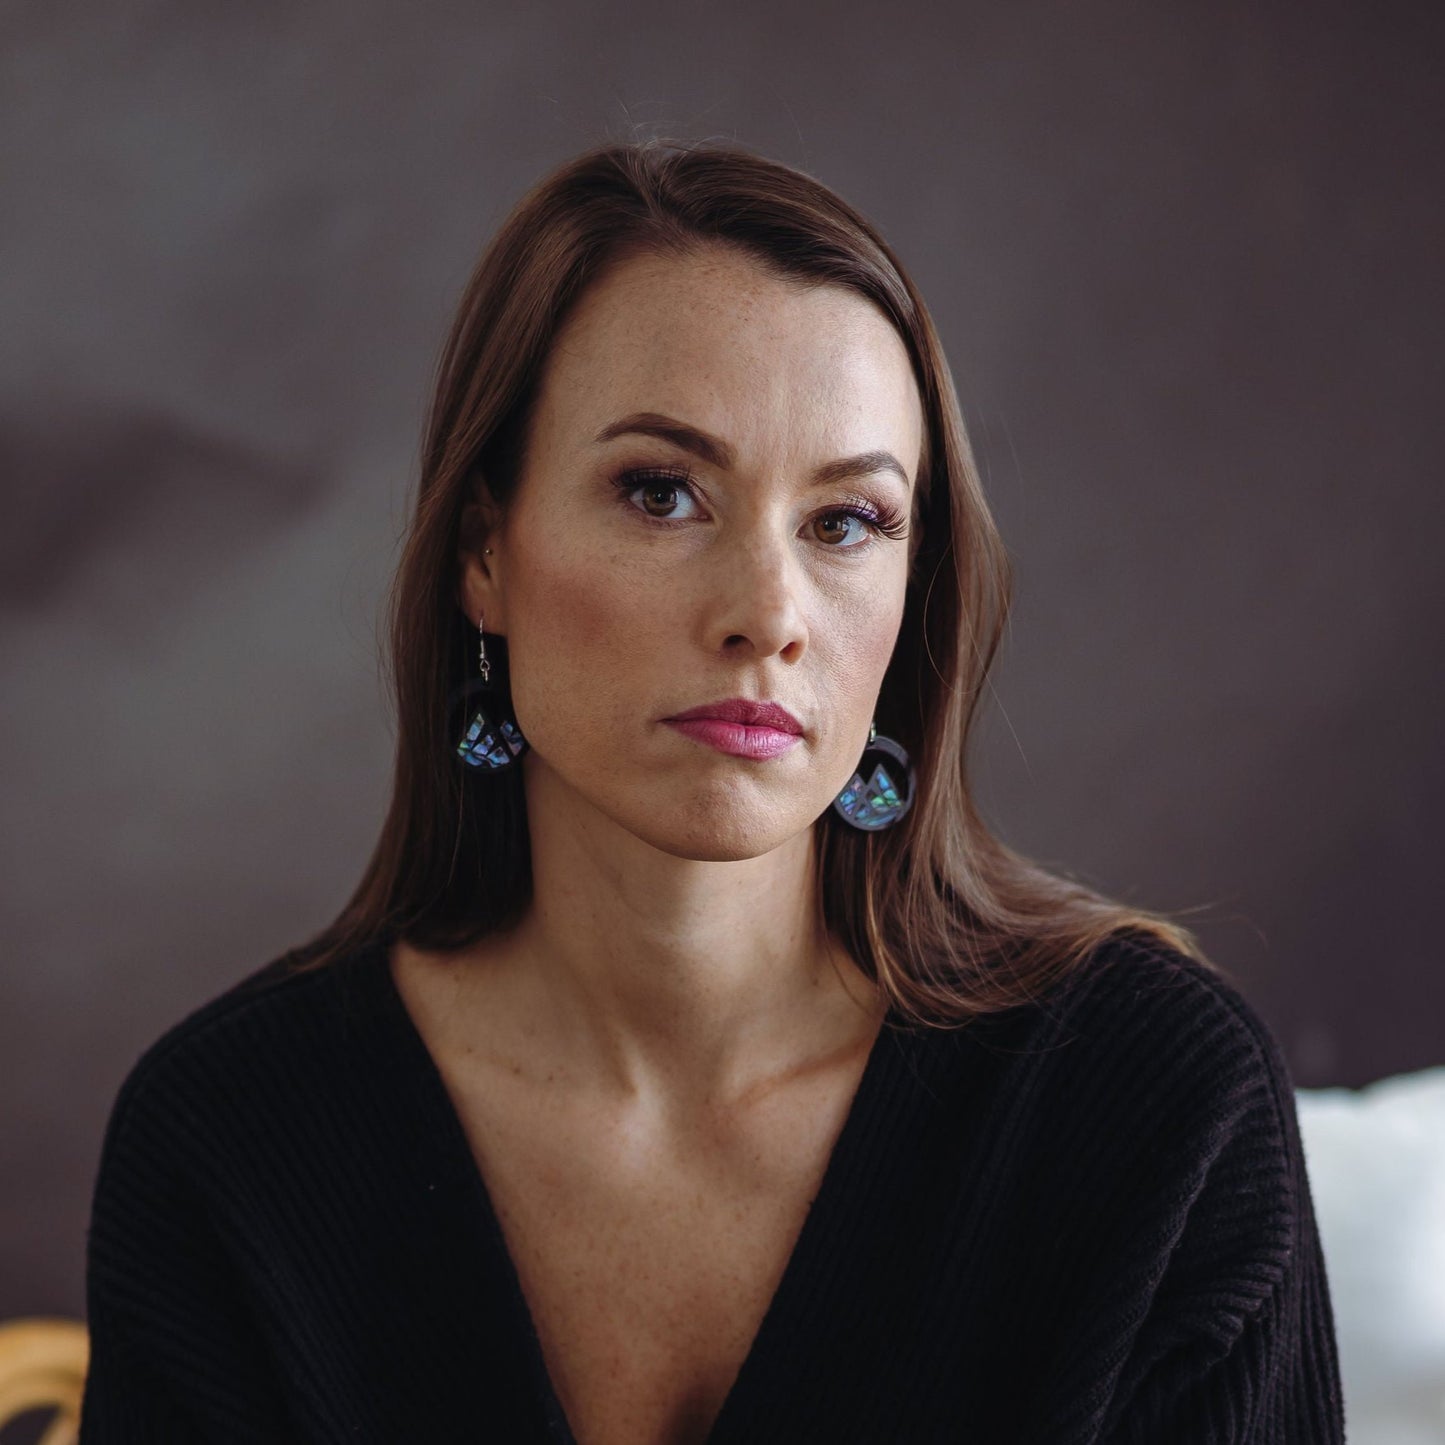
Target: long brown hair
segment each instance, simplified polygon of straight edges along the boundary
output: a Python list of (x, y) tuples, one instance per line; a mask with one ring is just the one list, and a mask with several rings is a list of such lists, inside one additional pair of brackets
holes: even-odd
[[(646, 139), (599, 145), (551, 172), (518, 202), (474, 268), (440, 358), (424, 438), (415, 511), (390, 593), (388, 676), (398, 709), (395, 772), (388, 815), (361, 882), (334, 923), (289, 957), (296, 970), (319, 968), (379, 936), (399, 936), (421, 948), (457, 949), (517, 920), (531, 901), (530, 850), (520, 765), (472, 779), (452, 756), (461, 718), (448, 715), (447, 699), (473, 670), (476, 633), (456, 603), (463, 508), (481, 485), (503, 512), (519, 481), (540, 370), (571, 306), (605, 270), (638, 253), (683, 256), (704, 247), (731, 247), (782, 277), (849, 287), (882, 309), (908, 348), (926, 417), (904, 617), (875, 711), (879, 732), (899, 740), (916, 762), (917, 800), (900, 823), (875, 833), (855, 830), (828, 809), (814, 824), (818, 916), (901, 1013), (918, 1024), (947, 1027), (1027, 1001), (1076, 969), (1107, 935), (1126, 929), (1209, 964), (1192, 933), (1163, 915), (1128, 907), (1018, 855), (989, 831), (971, 796), (966, 753), (985, 683), (1004, 628), (1011, 594), (1011, 566), (983, 493), (945, 356), (927, 309), (894, 253), (866, 219), (816, 179), (730, 143)], [(506, 673), (505, 639), (489, 640), (489, 658)]]

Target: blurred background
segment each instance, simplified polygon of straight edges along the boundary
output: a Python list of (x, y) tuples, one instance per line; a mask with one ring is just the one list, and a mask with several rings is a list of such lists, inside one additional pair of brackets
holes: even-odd
[(101, 1135), (119, 1080), (163, 1028), (334, 917), (370, 855), (387, 797), (393, 731), (376, 664), (382, 597), (406, 520), (431, 369), (464, 280), (490, 234), (528, 185), (586, 145), (645, 134), (730, 138), (820, 177), (877, 223), (928, 298), (1017, 575), (1015, 609), (978, 753), (984, 809), (1007, 841), (1124, 899), (1184, 915), (1276, 1034), (1301, 1088), (1349, 1087), (1445, 1063), (1445, 976), (1439, 938), (1445, 406), (1441, 405), (1445, 11), (1436, 4), (1126, 3), (605, 5), (12, 3), (0, 14), (0, 366), (0, 877), (0, 1315), (83, 1314), (84, 1235)]

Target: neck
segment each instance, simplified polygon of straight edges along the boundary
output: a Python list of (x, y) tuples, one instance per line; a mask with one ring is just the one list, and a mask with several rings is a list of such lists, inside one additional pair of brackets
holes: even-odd
[(664, 853), (581, 805), (540, 770), (527, 779), (534, 888), (532, 907), (517, 928), (488, 946), (531, 1049), (552, 1056), (560, 1073), (629, 1102), (653, 1097), (675, 1109), (723, 1109), (801, 1069), (828, 1067), (872, 1042), (884, 1011), (876, 987), (817, 920), (813, 831), (809, 829), (764, 855), (735, 861), (700, 861)]

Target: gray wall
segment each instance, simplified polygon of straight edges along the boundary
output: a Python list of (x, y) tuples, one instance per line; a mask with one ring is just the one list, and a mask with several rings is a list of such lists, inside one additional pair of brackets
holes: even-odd
[(585, 5), (10, 6), (2, 23), (0, 357), (3, 946), (0, 1004), (0, 1313), (83, 1313), (83, 1238), (102, 1127), (120, 1079), (145, 1045), (185, 1012), (330, 920), (358, 875), (382, 819), (392, 733), (374, 662), (379, 604), (406, 512), (429, 369), (475, 253), (524, 188), (554, 163), (610, 133), (726, 134), (820, 176), (878, 221), (931, 301), (1018, 576), (1018, 602), (983, 750), (986, 809), (1012, 843), (1133, 901), (1174, 910), (1206, 905), (1195, 925), (1280, 1037), (1300, 1085), (1352, 1084), (1445, 1061), (1445, 992), (1433, 905), (1440, 894), (1441, 488), (1442, 31), (1439, 6), (1042, 3), (921, 7)]

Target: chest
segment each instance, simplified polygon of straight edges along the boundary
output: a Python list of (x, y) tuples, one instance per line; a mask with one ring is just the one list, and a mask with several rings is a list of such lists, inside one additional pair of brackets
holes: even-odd
[(664, 1147), (645, 1127), (566, 1111), (514, 1084), (449, 1082), (449, 1089), (498, 1219), (532, 1317), (553, 1387), (580, 1445), (701, 1445), (760, 1329), (820, 1185), (857, 1081), (857, 1069), (835, 1071), (782, 1098), (746, 1129)]

